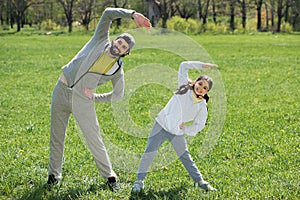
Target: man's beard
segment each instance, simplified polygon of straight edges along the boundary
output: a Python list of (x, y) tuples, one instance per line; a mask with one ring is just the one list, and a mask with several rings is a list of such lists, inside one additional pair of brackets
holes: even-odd
[(111, 55), (115, 57), (119, 57), (120, 55), (119, 51), (120, 53), (120, 51), (117, 47), (113, 45), (113, 41), (112, 41), (110, 46), (109, 47), (109, 51)]

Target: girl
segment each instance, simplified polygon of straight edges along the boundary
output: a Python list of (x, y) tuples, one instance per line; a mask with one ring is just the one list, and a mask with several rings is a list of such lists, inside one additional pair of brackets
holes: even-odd
[[(151, 131), (145, 151), (140, 161), (136, 180), (133, 187), (133, 192), (140, 192), (144, 187), (143, 181), (147, 174), (148, 169), (153, 161), (158, 150), (158, 149), (167, 138), (171, 143), (178, 156), (191, 177), (198, 185), (198, 187), (207, 191), (212, 191), (216, 190), (207, 182), (203, 180), (202, 176), (191, 157), (187, 147), (186, 141), (184, 137), (184, 132), (189, 136), (194, 136), (205, 127), (207, 116), (207, 103), (209, 99), (207, 93), (211, 90), (213, 81), (209, 76), (201, 76), (196, 80), (192, 82), (188, 80), (188, 70), (191, 69), (214, 68), (218, 65), (196, 61), (187, 61), (180, 64), (178, 75), (178, 89), (165, 107), (161, 110), (156, 119), (156, 122)], [(193, 124), (189, 126), (185, 126), (185, 122), (193, 121)]]

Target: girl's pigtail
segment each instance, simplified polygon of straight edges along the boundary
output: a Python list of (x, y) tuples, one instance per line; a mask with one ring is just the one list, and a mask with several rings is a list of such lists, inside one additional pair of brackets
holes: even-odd
[(209, 97), (206, 93), (203, 97), (206, 101), (207, 104), (209, 100)]
[(188, 80), (188, 83), (184, 85), (182, 85), (177, 89), (178, 90), (173, 93), (176, 94), (182, 95), (186, 93), (188, 92), (186, 91), (193, 89), (193, 84), (191, 80)]

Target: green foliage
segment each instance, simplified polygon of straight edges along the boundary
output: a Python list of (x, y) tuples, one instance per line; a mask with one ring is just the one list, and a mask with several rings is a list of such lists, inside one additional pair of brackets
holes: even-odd
[[(84, 141), (82, 134), (73, 117), (71, 117), (67, 132), (62, 185), (56, 186), (50, 191), (42, 187), (47, 179), (47, 170), (49, 150), (49, 132), (51, 93), (63, 66), (73, 57), (90, 38), (91, 34), (62, 34), (57, 36), (33, 35), (24, 35), (20, 34), (0, 36), (0, 76), (2, 83), (0, 101), (0, 138), (1, 142), (0, 161), (0, 199), (297, 199), (300, 195), (299, 176), (300, 131), (299, 127), (300, 113), (299, 74), (300, 56), (299, 35), (257, 33), (253, 35), (212, 35), (190, 36), (193, 40), (203, 46), (218, 65), (226, 90), (227, 112), (222, 134), (211, 152), (204, 158), (200, 157), (202, 151), (199, 144), (203, 143), (204, 131), (198, 134), (188, 148), (204, 178), (219, 190), (214, 193), (206, 193), (198, 190), (181, 163), (177, 160), (149, 174), (145, 182), (145, 193), (135, 195), (130, 194), (136, 171), (123, 171), (114, 166), (119, 177), (121, 189), (116, 193), (111, 192), (105, 185), (105, 180), (99, 173)], [(172, 93), (162, 85), (151, 84), (140, 88), (132, 95), (130, 113), (137, 124), (151, 124), (152, 105), (161, 102), (166, 103)], [(96, 104), (96, 109), (104, 138), (108, 138), (117, 146), (130, 148), (132, 151), (143, 152), (147, 139), (133, 137), (122, 132), (115, 123), (109, 103)], [(163, 63), (176, 69), (182, 58), (165, 51), (154, 49), (133, 50), (129, 58), (124, 58), (125, 77), (128, 71), (145, 63)], [(111, 85), (107, 84), (96, 90), (100, 93), (111, 90)]]
[(212, 22), (209, 22), (205, 25), (201, 25), (205, 28), (203, 28), (203, 32), (214, 33), (225, 33), (227, 32), (227, 28), (226, 25), (222, 24), (224, 23), (218, 24), (216, 24)]
[(257, 30), (257, 24), (256, 19), (249, 19), (248, 21), (247, 19), (246, 27), (246, 31), (249, 32), (256, 32)]
[(200, 23), (195, 20), (196, 19), (189, 18), (187, 21), (188, 24), (189, 22), (189, 26), (187, 34), (198, 34), (200, 29)]
[(1, 25), (0, 27), (0, 31), (3, 31), (1, 30), (5, 31), (9, 31), (10, 29), (9, 25)]
[(42, 20), (41, 27), (39, 27), (43, 30), (49, 31), (54, 30), (58, 30), (60, 27), (54, 22), (50, 19), (47, 20), (43, 21)]
[[(184, 19), (180, 17), (176, 16), (173, 17), (167, 21), (167, 25), (168, 29), (184, 33), (189, 34), (195, 34), (199, 33), (200, 28), (200, 24), (195, 20), (190, 18), (187, 20)], [(160, 21), (159, 26), (161, 23)]]
[(187, 33), (188, 31), (189, 26), (190, 26), (188, 22), (184, 19), (178, 16), (175, 16), (173, 17), (167, 21), (167, 25), (168, 29), (169, 29), (177, 31), (184, 33)]
[(287, 22), (283, 22), (281, 25), (281, 32), (286, 33), (291, 33), (293, 30), (292, 26)]

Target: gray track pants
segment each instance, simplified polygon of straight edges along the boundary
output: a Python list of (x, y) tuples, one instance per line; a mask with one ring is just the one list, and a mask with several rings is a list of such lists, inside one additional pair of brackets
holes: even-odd
[(112, 170), (112, 166), (110, 161), (105, 147), (100, 134), (100, 129), (95, 110), (94, 103), (86, 98), (77, 97), (73, 96), (73, 90), (64, 85), (61, 81), (58, 81), (53, 91), (52, 97), (51, 110), (50, 144), (49, 172), (49, 175), (52, 174), (58, 179), (60, 179), (62, 175), (62, 170), (64, 146), (66, 131), (70, 115), (72, 113), (80, 127), (84, 135), (86, 141), (95, 161), (100, 174), (106, 178), (116, 176), (115, 172)]
[(156, 155), (160, 146), (161, 146), (164, 141), (168, 139), (171, 143), (178, 156), (191, 177), (196, 182), (203, 180), (202, 176), (191, 157), (187, 147), (186, 141), (183, 135), (175, 135), (170, 133), (165, 130), (156, 122), (154, 126), (151, 131), (145, 151), (141, 159), (138, 170), (137, 180), (144, 180), (147, 174), (148, 170)]

